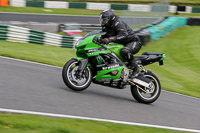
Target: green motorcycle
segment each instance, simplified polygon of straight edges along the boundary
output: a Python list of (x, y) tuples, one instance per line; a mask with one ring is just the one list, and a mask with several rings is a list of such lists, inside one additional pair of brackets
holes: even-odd
[(128, 68), (128, 62), (120, 55), (120, 51), (125, 45), (117, 44), (102, 45), (94, 41), (94, 38), (102, 35), (97, 31), (92, 31), (79, 40), (76, 44), (76, 49), (77, 49), (76, 53), (77, 57), (71, 59), (64, 65), (62, 73), (63, 80), (67, 87), (68, 87), (72, 90), (77, 91), (82, 91), (86, 89), (90, 86), (91, 82), (102, 85), (120, 89), (124, 89), (127, 85), (131, 85), (131, 92), (133, 97), (139, 102), (148, 104), (153, 102), (157, 100), (160, 94), (161, 90), (161, 85), (159, 79), (150, 71), (145, 69), (144, 66), (151, 64), (158, 61), (160, 65), (163, 65), (163, 61), (165, 57), (165, 54), (159, 53), (145, 52), (140, 56), (135, 56), (136, 62), (140, 69), (139, 75), (133, 78), (130, 78), (133, 72), (134, 71)]

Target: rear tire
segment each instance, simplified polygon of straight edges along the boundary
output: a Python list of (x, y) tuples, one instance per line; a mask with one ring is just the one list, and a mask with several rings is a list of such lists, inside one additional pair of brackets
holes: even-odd
[[(144, 77), (148, 78), (152, 80), (152, 84), (151, 82), (152, 85), (151, 90), (150, 92), (152, 93), (146, 93), (137, 87), (133, 85), (131, 85), (131, 91), (132, 95), (138, 102), (148, 104), (155, 102), (158, 98), (161, 92), (161, 85), (159, 80), (156, 75), (151, 72), (152, 71), (147, 71), (144, 76)], [(141, 86), (139, 87), (141, 87), (145, 90), (147, 90), (149, 89)]]
[(78, 61), (74, 59), (72, 59), (68, 61), (63, 68), (62, 73), (62, 77), (64, 82), (66, 86), (70, 88), (71, 90), (78, 91), (82, 91), (88, 88), (91, 83), (92, 79), (92, 75), (91, 71), (89, 67), (85, 67), (87, 68), (85, 69), (83, 77), (79, 78), (76, 77), (76, 72), (78, 68)]

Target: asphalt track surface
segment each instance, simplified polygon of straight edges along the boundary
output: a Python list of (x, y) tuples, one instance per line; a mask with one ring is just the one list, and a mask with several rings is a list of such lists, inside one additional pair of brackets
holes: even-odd
[(70, 115), (106, 119), (117, 120), (121, 121), (134, 122), (167, 126), (200, 130), (200, 99), (175, 94), (170, 92), (162, 91), (161, 95), (155, 103), (149, 105), (137, 103), (132, 97), (129, 88), (121, 90), (101, 86), (93, 84), (86, 90), (81, 92), (73, 92), (64, 85), (61, 74), (62, 68), (47, 66), (28, 62), (24, 62), (0, 57), (0, 108), (33, 111), (51, 113)]
[(0, 13), (0, 20), (3, 21), (12, 21), (29, 22), (37, 22), (44, 23), (48, 22), (61, 23), (67, 23), (65, 22), (71, 23), (75, 22), (80, 23), (86, 23), (95, 24), (99, 24), (99, 18), (96, 16), (81, 16), (65, 15), (53, 15), (41, 14), (37, 14), (15, 13)]
[[(49, 22), (58, 23), (73, 23), (90, 24), (99, 24), (99, 16), (87, 16), (69, 15), (56, 15), (38, 14), (20, 13), (0, 13), (0, 21), (11, 21), (28, 22), (34, 22), (45, 23)], [(158, 19), (159, 18), (153, 18), (149, 17), (151, 18), (124, 18), (124, 19), (127, 23), (132, 25), (144, 23), (150, 23)]]

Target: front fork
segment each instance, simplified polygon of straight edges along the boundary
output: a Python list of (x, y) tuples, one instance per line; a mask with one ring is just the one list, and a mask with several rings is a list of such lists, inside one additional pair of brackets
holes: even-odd
[(84, 58), (86, 59), (82, 59), (78, 61), (78, 65), (79, 63), (78, 68), (78, 76), (81, 76), (79, 77), (83, 76), (83, 72), (84, 72), (87, 66), (89, 60), (87, 59), (89, 58)]

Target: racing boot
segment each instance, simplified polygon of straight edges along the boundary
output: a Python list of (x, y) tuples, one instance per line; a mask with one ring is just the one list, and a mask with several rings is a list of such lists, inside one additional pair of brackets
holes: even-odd
[(130, 74), (130, 78), (132, 79), (138, 76), (140, 73), (139, 67), (136, 63), (134, 59), (133, 59), (130, 61), (129, 68), (133, 70), (132, 71)]
[(121, 55), (125, 57), (124, 58), (128, 61), (128, 65), (127, 65), (130, 70), (131, 68), (130, 75), (131, 77), (129, 78), (133, 78), (136, 77), (139, 73), (139, 68), (135, 61), (133, 54), (131, 53), (129, 48), (124, 47), (121, 51)]

